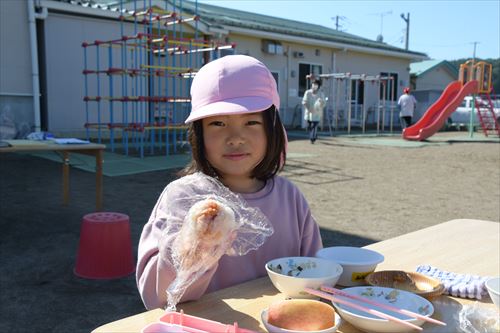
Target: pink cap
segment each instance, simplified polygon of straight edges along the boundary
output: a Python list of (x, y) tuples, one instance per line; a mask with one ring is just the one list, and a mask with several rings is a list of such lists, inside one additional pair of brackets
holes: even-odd
[(185, 122), (189, 123), (199, 119), (216, 115), (228, 115), (248, 113), (263, 111), (273, 105), (279, 110), (280, 101), (275, 80), (271, 73), (263, 63), (252, 57), (243, 55), (228, 55), (208, 63), (200, 69), (193, 80), (191, 87), (191, 101), (192, 107), (190, 115)]

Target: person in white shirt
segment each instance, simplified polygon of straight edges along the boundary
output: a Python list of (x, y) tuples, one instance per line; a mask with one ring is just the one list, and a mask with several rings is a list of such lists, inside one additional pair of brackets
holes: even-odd
[(414, 96), (410, 94), (410, 88), (406, 87), (403, 91), (405, 94), (401, 95), (398, 101), (398, 105), (400, 106), (400, 114), (401, 124), (403, 129), (407, 127), (411, 126), (414, 112), (417, 102)]
[(309, 138), (313, 145), (317, 138), (317, 127), (322, 118), (323, 110), (325, 103), (325, 97), (322, 91), (320, 91), (321, 84), (321, 80), (314, 80), (311, 89), (306, 91), (303, 97), (302, 103), (305, 109), (304, 118), (308, 123)]

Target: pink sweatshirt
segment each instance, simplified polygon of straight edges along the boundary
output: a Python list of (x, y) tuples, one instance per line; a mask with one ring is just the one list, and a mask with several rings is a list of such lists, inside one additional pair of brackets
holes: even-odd
[[(264, 264), (275, 258), (290, 256), (314, 256), (317, 250), (323, 247), (318, 225), (312, 216), (308, 203), (298, 188), (285, 178), (277, 176), (268, 181), (263, 189), (255, 193), (241, 195), (251, 207), (258, 207), (270, 221), (275, 231), (258, 250), (250, 252), (243, 256), (222, 256), (217, 265), (211, 268), (188, 288), (182, 298), (181, 302), (200, 298), (205, 293), (228, 287), (267, 275)], [(162, 233), (155, 220), (157, 203), (151, 215), (150, 219), (143, 229), (138, 248), (138, 258), (136, 274), (137, 285), (142, 299), (147, 309), (152, 309), (165, 306), (167, 301), (166, 290), (171, 282), (175, 279), (175, 270), (171, 263), (159, 256), (158, 242)], [(165, 196), (161, 195), (159, 201)]]

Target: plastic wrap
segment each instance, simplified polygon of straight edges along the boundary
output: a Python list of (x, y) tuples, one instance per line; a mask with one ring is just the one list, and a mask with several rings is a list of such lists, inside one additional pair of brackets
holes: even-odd
[(499, 313), (497, 308), (485, 308), (477, 301), (470, 305), (465, 305), (461, 310), (459, 314), (459, 325), (461, 332), (468, 333), (493, 333), (500, 332), (500, 318)]
[(168, 185), (160, 204), (157, 208), (165, 214), (162, 218), (163, 231), (159, 244), (160, 254), (172, 263), (176, 271), (176, 277), (167, 290), (167, 310), (174, 310), (186, 289), (204, 273), (215, 265), (222, 255), (240, 256), (260, 247), (273, 232), (273, 228), (266, 217), (259, 209), (250, 207), (242, 197), (232, 192), (217, 180), (202, 173), (196, 173), (177, 180)]

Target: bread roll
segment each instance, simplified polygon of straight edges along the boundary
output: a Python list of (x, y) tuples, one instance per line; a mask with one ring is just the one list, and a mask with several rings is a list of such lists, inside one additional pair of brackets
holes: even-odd
[(175, 240), (173, 244), (174, 253), (180, 261), (180, 270), (196, 270), (202, 266), (210, 266), (211, 262), (210, 258), (219, 257), (224, 253), (218, 253), (225, 250), (224, 243), (229, 241), (228, 238), (233, 230), (235, 230), (238, 226), (235, 220), (235, 215), (232, 209), (224, 204), (213, 199), (205, 199), (194, 204), (188, 212), (184, 223), (180, 231), (179, 235)]
[(268, 323), (274, 326), (285, 329), (304, 331), (314, 331), (326, 329), (333, 327), (335, 323), (335, 313), (333, 307), (320, 301), (303, 299), (294, 299), (290, 300), (286, 300), (274, 303), (268, 308)]

